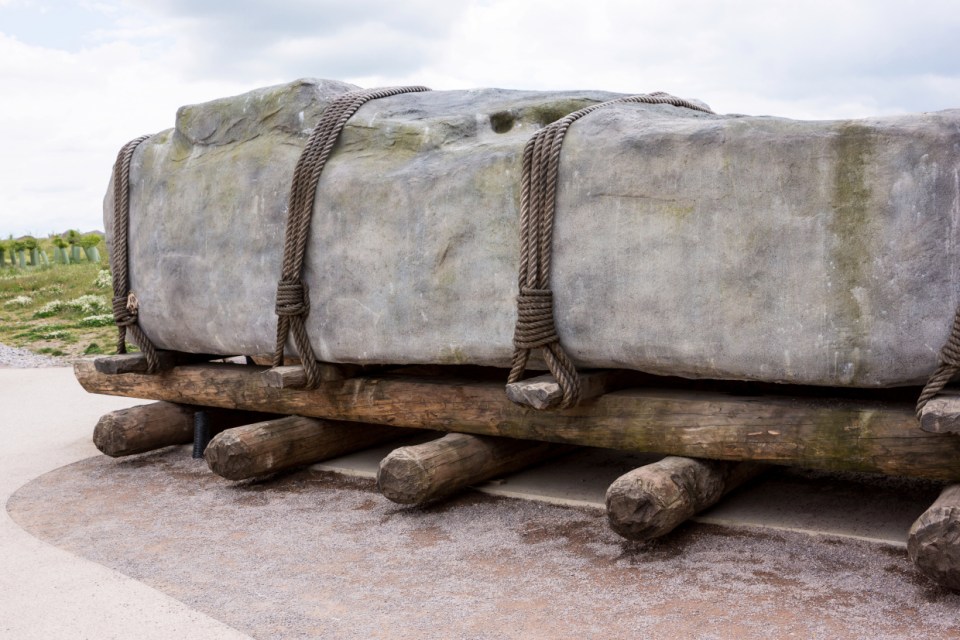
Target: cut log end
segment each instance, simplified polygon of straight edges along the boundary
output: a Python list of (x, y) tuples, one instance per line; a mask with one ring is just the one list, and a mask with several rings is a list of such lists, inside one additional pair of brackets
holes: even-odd
[(954, 484), (945, 488), (933, 505), (918, 518), (910, 529), (908, 540), (908, 554), (918, 569), (926, 576), (938, 584), (951, 589), (960, 590), (960, 484)]
[(203, 458), (213, 472), (229, 480), (240, 480), (251, 477), (250, 470), (252, 455), (245, 442), (236, 432), (244, 427), (238, 427), (222, 432), (213, 438), (204, 451)]
[(396, 450), (381, 462), (377, 476), (377, 486), (383, 496), (396, 503), (407, 505), (422, 504), (431, 500), (431, 485), (429, 473), (417, 455), (409, 451), (412, 447), (405, 447)]
[(932, 398), (921, 411), (920, 426), (923, 431), (934, 433), (949, 433), (960, 434), (960, 396), (954, 395), (943, 395)]
[(609, 488), (606, 495), (607, 516), (611, 527), (619, 535), (632, 540), (646, 541), (665, 535), (696, 514), (718, 502), (722, 496), (763, 471), (766, 466), (757, 464), (695, 459), (671, 456), (655, 463), (638, 468), (618, 478)]

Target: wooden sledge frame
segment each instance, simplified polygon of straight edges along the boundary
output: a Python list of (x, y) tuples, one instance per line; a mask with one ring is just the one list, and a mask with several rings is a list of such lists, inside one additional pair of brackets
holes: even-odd
[[(167, 401), (104, 415), (97, 430), (112, 430), (118, 442), (145, 436), (153, 448), (182, 442), (184, 429), (176, 406), (228, 409), (302, 417), (278, 418), (232, 429), (208, 449), (211, 469), (226, 478), (239, 479), (309, 463), (310, 447), (326, 453), (353, 450), (398, 437), (388, 427), (450, 432), (447, 438), (397, 450), (381, 462), (381, 473), (389, 460), (391, 473), (377, 479), (385, 496), (415, 494), (413, 503), (435, 499), (481, 478), (512, 469), (512, 457), (522, 466), (556, 454), (519, 444), (518, 439), (679, 456), (633, 470), (616, 481), (607, 492), (607, 514), (612, 527), (627, 538), (645, 539), (665, 533), (746, 479), (762, 471), (763, 463), (916, 477), (950, 482), (936, 503), (917, 520), (909, 534), (909, 554), (920, 571), (939, 584), (960, 590), (960, 549), (950, 533), (960, 527), (960, 444), (960, 397), (949, 394), (926, 407), (920, 427), (908, 398), (826, 397), (819, 393), (745, 395), (743, 386), (731, 391), (664, 385), (640, 374), (605, 372), (593, 374), (588, 385), (593, 399), (565, 411), (542, 411), (515, 404), (505, 394), (501, 371), (451, 367), (405, 367), (393, 370), (360, 371), (358, 377), (333, 377), (312, 391), (281, 383), (265, 366), (169, 359), (173, 366), (154, 375), (141, 374), (126, 355), (110, 362), (86, 360), (75, 363), (75, 376), (88, 392)], [(549, 405), (555, 395), (543, 379), (534, 378), (526, 388), (512, 388), (511, 398)], [(516, 455), (495, 454), (478, 468), (485, 455), (506, 448)], [(401, 451), (416, 464), (396, 465)], [(112, 452), (99, 447), (111, 455), (128, 455), (123, 446)], [(156, 423), (146, 434), (138, 424)], [(406, 467), (432, 472), (409, 474)]]
[(539, 411), (516, 405), (505, 396), (503, 382), (486, 377), (466, 377), (455, 367), (450, 375), (420, 375), (426, 368), (412, 368), (325, 382), (314, 390), (272, 387), (265, 379), (266, 367), (225, 363), (201, 363), (177, 366), (156, 375), (129, 373), (116, 375), (99, 373), (91, 360), (76, 363), (75, 376), (88, 392), (205, 406), (493, 436), (699, 458), (763, 462), (829, 470), (855, 471), (960, 482), (960, 437), (920, 430), (910, 402), (894, 400), (779, 396), (771, 395), (746, 396), (714, 391), (637, 386), (608, 393), (565, 411)]

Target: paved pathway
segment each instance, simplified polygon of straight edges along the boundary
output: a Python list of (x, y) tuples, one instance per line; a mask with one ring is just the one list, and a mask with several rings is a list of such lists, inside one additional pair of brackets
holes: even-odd
[[(248, 637), (160, 592), (119, 573), (37, 540), (14, 523), (3, 509), (0, 520), (0, 637), (14, 639), (104, 639), (241, 638)], [(98, 454), (89, 439), (98, 417), (108, 411), (140, 403), (140, 401), (87, 394), (77, 383), (70, 368), (0, 369), (0, 400), (3, 441), (0, 447), (0, 503), (5, 505), (10, 495), (28, 481), (56, 468)]]

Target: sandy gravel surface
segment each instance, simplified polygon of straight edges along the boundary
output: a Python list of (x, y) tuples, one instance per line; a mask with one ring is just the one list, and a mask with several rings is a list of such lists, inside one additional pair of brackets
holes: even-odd
[(370, 482), (310, 471), (258, 484), (231, 484), (213, 475), (183, 447), (119, 461), (97, 456), (49, 473), (23, 487), (8, 502), (8, 512), (22, 527), (51, 543), (136, 578), (256, 638), (772, 638), (960, 638), (960, 596), (933, 586), (915, 572), (902, 550), (865, 543), (693, 525), (680, 530), (667, 541), (649, 545), (627, 543), (608, 531), (602, 513), (471, 494), (433, 509), (401, 508), (378, 496)]
[(13, 347), (0, 343), (0, 368), (28, 368), (51, 367), (60, 367), (67, 366), (67, 361), (63, 359), (43, 355), (35, 354), (28, 350)]

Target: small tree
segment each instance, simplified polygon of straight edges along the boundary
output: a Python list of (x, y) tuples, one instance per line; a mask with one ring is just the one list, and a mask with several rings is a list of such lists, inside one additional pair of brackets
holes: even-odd
[(72, 262), (79, 262), (81, 258), (81, 248), (79, 244), (82, 236), (78, 230), (69, 230), (66, 234), (66, 240), (70, 247), (70, 258)]
[(14, 240), (12, 246), (14, 252), (16, 253), (18, 266), (21, 268), (25, 268), (26, 264), (25, 251), (26, 247), (25, 243), (21, 240)]
[(8, 249), (7, 241), (0, 240), (0, 268), (5, 267), (5, 254)]
[(79, 243), (85, 252), (87, 259), (91, 262), (96, 263), (100, 263), (100, 255), (97, 246), (101, 243), (101, 238), (99, 235), (91, 233), (85, 235), (80, 238)]
[(39, 257), (38, 242), (36, 238), (32, 236), (26, 236), (21, 239), (25, 252), (28, 252), (30, 257), (29, 262), (30, 266), (39, 266)]
[(52, 242), (55, 248), (54, 253), (54, 262), (61, 264), (70, 264), (70, 258), (67, 249), (69, 245), (67, 241), (61, 236), (57, 235), (52, 238)]

